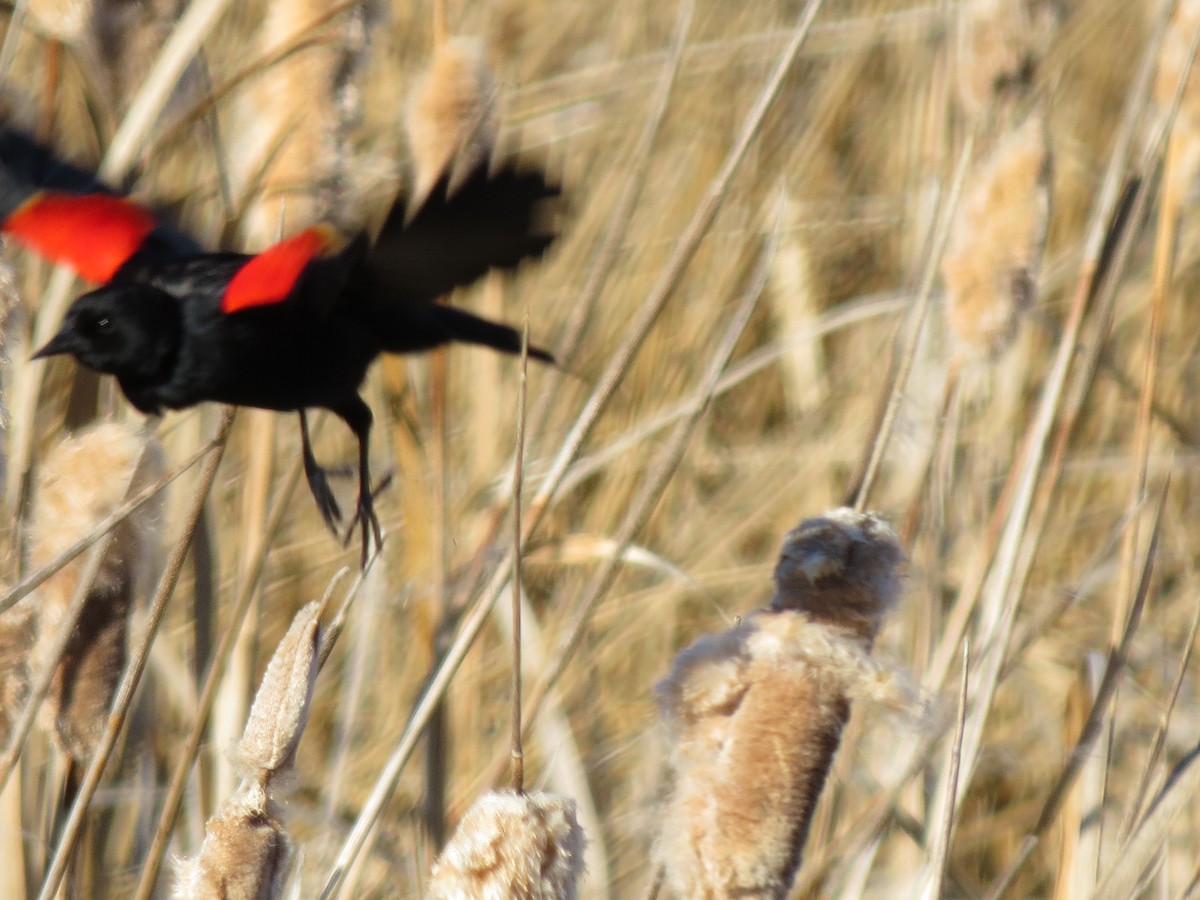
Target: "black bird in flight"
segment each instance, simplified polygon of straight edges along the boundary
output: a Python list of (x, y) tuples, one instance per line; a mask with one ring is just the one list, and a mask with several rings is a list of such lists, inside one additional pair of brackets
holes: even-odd
[[(114, 375), (128, 400), (147, 415), (209, 401), (299, 413), (305, 474), (322, 516), (335, 534), (343, 516), (311, 447), (306, 409), (323, 407), (343, 419), (357, 437), (359, 449), (358, 503), (345, 538), (360, 524), (364, 567), (370, 542), (382, 543), (367, 463), (372, 413), (357, 391), (369, 366), (378, 354), (425, 351), (453, 341), (478, 344), (511, 354), (520, 353), (521, 337), (511, 328), (432, 301), (494, 269), (509, 269), (543, 254), (555, 237), (551, 219), (561, 191), (542, 171), (485, 163), (438, 184), (414, 210), (398, 195), (375, 241), (362, 232), (346, 239), (330, 226), (313, 226), (255, 255), (205, 251), (193, 238), (117, 193), (18, 131), (0, 126), (0, 232), (102, 286), (74, 300), (58, 333), (33, 358), (68, 354), (90, 369)], [(548, 351), (530, 346), (529, 356), (553, 363)]]

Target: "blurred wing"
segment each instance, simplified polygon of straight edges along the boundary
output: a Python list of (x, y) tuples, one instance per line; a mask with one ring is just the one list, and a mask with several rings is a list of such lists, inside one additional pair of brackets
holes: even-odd
[(325, 297), (331, 302), (335, 298), (356, 255), (363, 245), (362, 239), (354, 241), (345, 252), (337, 253), (343, 242), (337, 231), (327, 226), (314, 226), (284, 240), (248, 259), (231, 278), (222, 297), (221, 308), (224, 313), (231, 314), (247, 309), (280, 303), (289, 298), (302, 284)]
[(431, 300), (479, 278), (490, 269), (514, 269), (522, 260), (540, 257), (556, 237), (552, 215), (561, 191), (544, 173), (506, 166), (491, 173), (484, 164), (451, 190), (447, 176), (430, 191), (422, 205), (409, 215), (402, 198), (393, 206), (369, 255), (368, 265), (376, 280), (405, 298)]
[(156, 226), (155, 220), (148, 212), (123, 199), (105, 194), (74, 195), (39, 191), (6, 218), (0, 230), (13, 239), (54, 262), (67, 264), (86, 280), (99, 283), (107, 282), (141, 247)]
[(57, 158), (49, 149), (13, 129), (0, 128), (0, 232), (52, 261), (70, 266), (83, 278), (98, 283), (108, 282), (131, 257), (152, 247), (157, 255), (176, 255), (202, 252), (200, 247), (187, 236), (161, 223), (150, 211), (114, 193), (87, 172)]

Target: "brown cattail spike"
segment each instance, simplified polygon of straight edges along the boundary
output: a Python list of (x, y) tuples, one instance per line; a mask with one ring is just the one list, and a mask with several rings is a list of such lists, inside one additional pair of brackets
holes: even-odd
[(577, 896), (577, 884), (583, 872), (586, 840), (576, 817), (574, 800), (542, 792), (522, 793), (504, 791), (486, 794), (479, 798), (462, 818), (454, 835), (435, 863), (425, 895), (436, 900), (490, 900), (494, 898), (521, 898), (525, 900), (570, 900)]
[(657, 686), (657, 700), (668, 731), (675, 782), (666, 809), (658, 850), (669, 888), (679, 897), (785, 897), (799, 863), (812, 815), (854, 698), (906, 709), (912, 708), (912, 691), (871, 660), (869, 649), (884, 615), (898, 601), (901, 550), (890, 527), (877, 516), (839, 508), (821, 518), (806, 520), (786, 537), (775, 577), (777, 590), (771, 609), (754, 612), (731, 630), (702, 638), (677, 656), (671, 673)]
[(900, 594), (899, 567), (903, 559), (903, 553), (893, 531), (886, 521), (872, 513), (858, 513), (848, 508), (838, 508), (819, 518), (807, 519), (786, 535), (774, 574), (776, 593), (771, 603), (771, 609), (802, 611), (817, 621), (855, 629), (865, 638), (872, 641), (884, 616), (898, 601)]
[(1048, 232), (1051, 182), (1051, 159), (1044, 117), (1035, 111), (979, 163), (962, 202), (942, 266), (946, 295), (947, 322), (954, 341), (954, 353), (961, 361), (994, 359), (1010, 346), (1017, 333), (1021, 314), (1033, 304)]

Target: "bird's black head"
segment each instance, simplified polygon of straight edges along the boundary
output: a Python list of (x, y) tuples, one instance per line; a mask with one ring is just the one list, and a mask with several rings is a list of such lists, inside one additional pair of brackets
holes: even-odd
[(181, 338), (182, 321), (177, 299), (153, 287), (139, 284), (105, 286), (80, 297), (71, 306), (57, 335), (33, 355), (35, 359), (64, 354), (72, 355), (83, 365), (99, 372), (137, 379), (153, 378), (164, 373), (178, 354)]

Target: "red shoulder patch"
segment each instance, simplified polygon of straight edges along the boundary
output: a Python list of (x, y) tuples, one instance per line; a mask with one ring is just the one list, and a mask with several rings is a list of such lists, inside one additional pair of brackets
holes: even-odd
[(142, 208), (122, 198), (105, 194), (77, 195), (43, 191), (36, 193), (5, 220), (0, 229), (15, 240), (51, 260), (67, 264), (86, 280), (97, 283), (107, 282), (138, 249), (156, 226), (153, 216)]
[(314, 226), (282, 241), (249, 259), (234, 275), (224, 293), (221, 306), (223, 313), (234, 313), (244, 309), (281, 302), (289, 296), (301, 274), (310, 262), (329, 253), (337, 243), (336, 231), (327, 226)]

